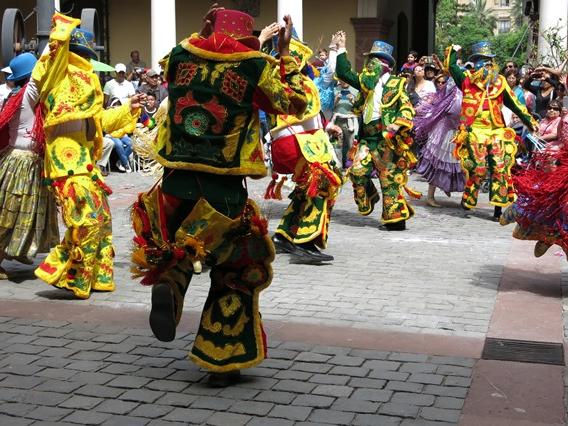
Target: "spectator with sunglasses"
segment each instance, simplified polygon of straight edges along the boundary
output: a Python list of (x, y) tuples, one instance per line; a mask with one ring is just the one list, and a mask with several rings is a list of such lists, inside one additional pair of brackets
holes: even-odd
[(562, 103), (557, 100), (551, 100), (547, 108), (546, 116), (540, 121), (539, 125), (538, 134), (539, 138), (547, 143), (547, 147), (553, 148), (556, 147), (558, 140), (558, 129), (561, 119)]

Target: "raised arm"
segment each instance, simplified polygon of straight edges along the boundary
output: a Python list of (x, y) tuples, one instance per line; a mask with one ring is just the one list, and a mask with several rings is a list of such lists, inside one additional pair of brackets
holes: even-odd
[(444, 69), (447, 69), (449, 73), (452, 77), (459, 88), (461, 88), (462, 84), (465, 79), (465, 75), (457, 63), (457, 52), (462, 48), (458, 45), (450, 45), (446, 50), (446, 55), (444, 63)]

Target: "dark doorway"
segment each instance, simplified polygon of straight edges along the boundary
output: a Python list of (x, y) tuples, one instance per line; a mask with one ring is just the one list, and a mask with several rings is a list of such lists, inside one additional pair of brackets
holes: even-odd
[(397, 18), (397, 43), (396, 48), (397, 70), (399, 70), (402, 66), (406, 60), (409, 49), (409, 28), (408, 19), (404, 12), (400, 12)]

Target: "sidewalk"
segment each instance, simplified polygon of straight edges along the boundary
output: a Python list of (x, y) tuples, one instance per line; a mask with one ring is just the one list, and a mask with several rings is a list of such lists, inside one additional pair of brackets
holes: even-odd
[[(488, 337), (506, 343), (512, 338), (531, 342), (538, 348), (555, 343), (561, 350), (564, 338), (561, 285), (567, 276), (566, 261), (554, 248), (542, 259), (532, 259), (531, 245), (511, 240), (512, 227), (504, 228), (489, 220), (493, 210), (485, 203), (467, 219), (457, 211), (458, 197), (438, 196), (445, 209), (426, 208), (422, 201), (414, 201), (417, 213), (402, 234), (378, 231), (378, 211), (366, 218), (356, 215), (350, 187), (346, 185), (333, 211), (328, 252), (336, 257), (334, 263), (318, 266), (294, 264), (289, 256), (279, 255), (273, 265), (276, 278), (262, 294), (260, 305), (269, 337), (269, 358), (258, 367), (244, 371), (241, 383), (225, 389), (208, 387), (206, 373), (185, 359), (191, 344), (208, 286), (208, 274), (195, 277), (186, 298), (185, 312), (175, 341), (163, 344), (152, 337), (147, 324), (150, 289), (132, 281), (129, 275), (128, 249), (132, 235), (126, 210), (138, 191), (151, 187), (152, 178), (124, 174), (110, 176), (114, 232), (117, 291), (111, 294), (96, 293), (87, 301), (72, 300), (67, 293), (35, 280), (29, 267), (8, 262), (6, 266), (15, 278), (0, 285), (0, 424), (92, 424), (141, 425), (152, 424), (269, 425), (317, 424), (392, 425), (431, 424), (497, 425), (564, 424), (564, 365), (546, 365), (533, 358), (530, 363), (481, 359)], [(249, 192), (261, 205), (273, 231), (287, 203), (259, 200), (267, 181), (249, 181)], [(424, 182), (414, 181), (415, 188), (426, 190)]]

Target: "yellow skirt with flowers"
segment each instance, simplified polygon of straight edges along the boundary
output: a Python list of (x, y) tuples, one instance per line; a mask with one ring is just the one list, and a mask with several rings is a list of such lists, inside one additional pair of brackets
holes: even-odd
[(38, 252), (46, 252), (58, 243), (59, 237), (57, 218), (57, 208), (54, 197), (42, 183), (42, 174), (43, 162), (40, 156), (32, 151), (9, 148), (3, 152), (0, 162), (0, 248), (6, 258), (26, 259), (31, 257), (35, 257)]

